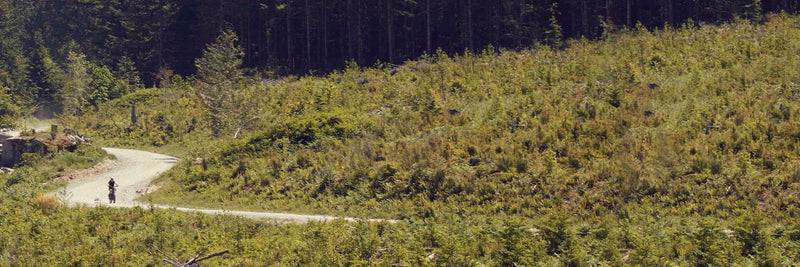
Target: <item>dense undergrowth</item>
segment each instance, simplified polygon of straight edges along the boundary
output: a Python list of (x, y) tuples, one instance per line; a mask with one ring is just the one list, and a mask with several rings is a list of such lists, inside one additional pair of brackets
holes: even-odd
[[(762, 24), (740, 21), (727, 25), (649, 31), (641, 29), (611, 35), (600, 41), (574, 40), (564, 50), (486, 51), (478, 55), (449, 56), (438, 54), (396, 67), (351, 68), (325, 77), (290, 77), (275, 81), (252, 77), (247, 86), (252, 95), (242, 105), (262, 107), (260, 115), (238, 140), (212, 138), (191, 83), (176, 77), (167, 88), (142, 90), (98, 107), (96, 111), (79, 118), (62, 118), (62, 123), (112, 145), (145, 146), (183, 156), (186, 160), (165, 175), (163, 188), (150, 197), (157, 202), (262, 210), (280, 210), (405, 219), (409, 224), (370, 226), (362, 234), (374, 235), (368, 244), (338, 243), (331, 225), (300, 226), (289, 231), (299, 243), (322, 238), (329, 247), (308, 253), (317, 260), (341, 259), (320, 256), (325, 253), (341, 256), (361, 248), (357, 258), (366, 261), (379, 246), (402, 246), (395, 262), (417, 266), (424, 246), (439, 251), (438, 262), (448, 265), (530, 263), (579, 265), (596, 263), (652, 265), (658, 263), (729, 265), (734, 264), (787, 265), (799, 261), (800, 171), (800, 123), (800, 86), (800, 17), (773, 15)], [(139, 123), (133, 126), (129, 120), (131, 103), (139, 108)], [(380, 231), (389, 231), (397, 236), (383, 236)], [(342, 244), (348, 252), (336, 251)]]
[[(204, 262), (209, 265), (252, 266), (329, 266), (333, 265), (472, 266), (488, 265), (507, 266), (514, 264), (533, 266), (639, 263), (643, 264), (664, 263), (686, 264), (696, 262), (720, 264), (785, 264), (796, 258), (798, 229), (768, 223), (756, 216), (747, 216), (739, 220), (724, 223), (700, 217), (654, 219), (648, 215), (634, 215), (621, 220), (613, 215), (597, 218), (596, 225), (576, 221), (568, 216), (551, 215), (537, 219), (534, 224), (517, 219), (505, 220), (444, 213), (433, 210), (424, 218), (414, 218), (398, 223), (351, 223), (340, 221), (302, 225), (257, 222), (226, 216), (213, 216), (147, 208), (120, 209), (107, 207), (91, 208), (68, 208), (60, 203), (69, 202), (70, 196), (58, 191), (54, 196), (42, 194), (53, 183), (47, 184), (60, 170), (84, 168), (106, 157), (102, 149), (82, 147), (74, 153), (62, 152), (46, 157), (29, 157), (10, 174), (0, 174), (0, 239), (0, 266), (157, 266), (167, 257), (188, 259), (200, 252), (231, 251), (226, 255)], [(677, 227), (667, 234), (674, 242), (663, 250), (654, 245), (660, 237), (648, 233), (663, 231), (664, 226)]]

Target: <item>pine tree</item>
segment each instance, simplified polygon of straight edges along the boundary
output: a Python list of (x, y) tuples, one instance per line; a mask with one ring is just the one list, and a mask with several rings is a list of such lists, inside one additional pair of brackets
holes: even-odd
[(96, 106), (100, 103), (105, 102), (111, 99), (117, 98), (121, 96), (117, 87), (116, 79), (108, 68), (104, 66), (97, 66), (92, 63), (89, 68), (90, 80), (90, 89), (88, 97), (88, 101), (91, 105)]
[(559, 15), (557, 3), (554, 2), (550, 8), (550, 12), (549, 27), (545, 33), (545, 42), (549, 45), (554, 48), (561, 48), (563, 44), (562, 41), (563, 36), (561, 27), (558, 22), (557, 17)]
[(59, 91), (59, 99), (63, 107), (64, 113), (74, 115), (81, 114), (88, 105), (88, 97), (90, 81), (91, 80), (89, 74), (90, 63), (86, 60), (85, 55), (74, 52), (69, 52), (67, 62), (65, 78), (63, 86)]
[(20, 106), (27, 106), (32, 105), (35, 94), (28, 78), (29, 72), (29, 61), (25, 54), (25, 45), (24, 41), (25, 31), (25, 25), (27, 18), (30, 14), (30, 10), (23, 3), (12, 1), (0, 1), (0, 86), (6, 86), (9, 95), (12, 99), (12, 101)]
[(208, 45), (202, 58), (196, 60), (198, 84), (197, 93), (203, 104), (208, 122), (215, 137), (219, 137), (222, 131), (230, 125), (231, 114), (236, 100), (236, 90), (242, 77), (241, 69), (243, 53), (240, 47), (236, 43), (239, 37), (231, 30), (226, 30), (219, 36), (215, 42)]
[(749, 0), (751, 1), (746, 1), (744, 5), (744, 12), (743, 16), (748, 19), (755, 21), (760, 21), (762, 18), (761, 14), (762, 12), (761, 4), (761, 0)]
[(123, 95), (131, 92), (138, 88), (142, 87), (142, 82), (137, 69), (134, 62), (129, 58), (124, 56), (118, 61), (115, 74), (118, 78), (124, 82), (126, 86), (125, 86), (124, 90), (119, 93)]
[(0, 128), (10, 128), (16, 125), (14, 124), (15, 118), (19, 116), (20, 110), (18, 106), (11, 101), (6, 88), (0, 85)]
[(55, 101), (55, 97), (64, 80), (64, 72), (60, 67), (51, 57), (50, 50), (46, 47), (41, 33), (37, 32), (35, 35), (35, 44), (36, 46), (31, 66), (30, 74), (33, 84), (38, 88), (36, 100), (39, 104), (50, 105)]

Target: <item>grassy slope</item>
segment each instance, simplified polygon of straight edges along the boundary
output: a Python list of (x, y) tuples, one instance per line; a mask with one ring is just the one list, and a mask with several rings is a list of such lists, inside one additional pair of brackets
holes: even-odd
[[(241, 141), (207, 139), (199, 108), (186, 83), (179, 81), (172, 88), (144, 90), (106, 105), (79, 120), (65, 119), (64, 123), (116, 145), (168, 147), (186, 158), (203, 157), (208, 162), (205, 168), (186, 161), (165, 176), (166, 185), (153, 196), (154, 200), (181, 204), (405, 218), (434, 218), (443, 224), (463, 223), (484, 230), (498, 224), (494, 217), (544, 228), (546, 235), (534, 239), (548, 244), (548, 255), (568, 253), (576, 259), (617, 260), (620, 253), (632, 254), (636, 263), (674, 261), (678, 263), (745, 263), (749, 253), (777, 263), (796, 261), (798, 204), (795, 199), (800, 191), (798, 101), (800, 31), (797, 17), (774, 17), (761, 26), (743, 22), (730, 25), (619, 34), (599, 42), (573, 41), (565, 51), (542, 49), (455, 57), (439, 56), (394, 68), (352, 69), (325, 77), (290, 78), (253, 85), (255, 101), (265, 108), (262, 118)], [(130, 103), (139, 103), (142, 124), (133, 127), (126, 121)], [(567, 243), (578, 240), (592, 243), (576, 247)], [(472, 158), (481, 158), (478, 166), (469, 166)]]

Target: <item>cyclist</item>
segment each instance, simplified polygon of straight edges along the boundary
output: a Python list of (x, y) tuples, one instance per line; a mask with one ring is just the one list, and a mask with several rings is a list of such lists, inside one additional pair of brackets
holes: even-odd
[(109, 181), (108, 183), (109, 191), (109, 195), (108, 195), (110, 204), (111, 203), (115, 203), (115, 187), (117, 187), (118, 186), (112, 177)]

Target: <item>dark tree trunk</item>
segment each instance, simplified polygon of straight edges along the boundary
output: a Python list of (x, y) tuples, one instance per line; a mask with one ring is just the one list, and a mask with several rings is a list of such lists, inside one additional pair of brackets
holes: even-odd
[(322, 58), (323, 62), (327, 65), (328, 57), (329, 57), (328, 50), (329, 49), (328, 44), (329, 46), (328, 37), (328, 21), (327, 23), (328, 18), (326, 2), (328, 2), (326, 0), (322, 0), (322, 20), (321, 24), (322, 30)]
[(346, 8), (347, 8), (346, 14), (347, 20), (347, 57), (350, 61), (355, 58), (354, 54), (354, 50), (355, 46), (354, 43), (353, 30), (353, 26), (352, 19), (353, 21), (352, 8), (352, 0), (347, 0)]
[(287, 54), (287, 62), (290, 68), (294, 67), (293, 61), (292, 48), (292, 41), (291, 12), (291, 2), (288, 2), (285, 8), (286, 22), (286, 32)]
[(265, 40), (265, 48), (260, 49), (261, 51), (265, 51), (266, 55), (265, 54), (266, 62), (272, 63), (272, 28), (273, 26), (271, 22), (271, 18), (267, 17), (264, 21), (264, 25), (265, 29), (264, 28)]
[(584, 35), (589, 35), (589, 25), (588, 4), (588, 0), (582, 0), (582, 17), (581, 21), (582, 29)]
[(467, 27), (468, 35), (467, 33), (468, 43), (468, 47), (470, 51), (474, 51), (473, 35), (472, 14), (472, 0), (467, 0)]
[(311, 29), (310, 16), (311, 18), (309, 0), (305, 0), (305, 13), (306, 35), (306, 64), (305, 69), (310, 69), (311, 65)]
[(393, 0), (387, 0), (386, 2), (387, 14), (387, 37), (388, 46), (387, 44), (388, 50), (388, 62), (390, 63), (394, 62), (393, 47), (394, 43), (393, 36), (394, 35), (393, 30), (393, 12), (391, 2)]
[(426, 49), (427, 53), (431, 54), (432, 52), (431, 28), (431, 18), (430, 1), (432, 0), (426, 0), (426, 40), (427, 38), (426, 45)]
[(673, 7), (673, 0), (667, 0), (667, 1), (668, 21), (670, 25), (674, 25), (675, 21), (674, 22)]
[(524, 27), (525, 26), (524, 21), (525, 4), (523, 0), (518, 3), (517, 20), (516, 18), (517, 24), (516, 38), (517, 47), (522, 47), (523, 45), (525, 32)]
[(631, 10), (631, 0), (626, 0), (626, 25), (629, 27), (633, 27), (632, 23)]
[(357, 0), (358, 4), (357, 15), (357, 27), (356, 31), (357, 37), (357, 61), (360, 63), (364, 62), (363, 53), (363, 36), (362, 32), (363, 14), (362, 16), (363, 10), (361, 0)]
[(224, 21), (224, 6), (225, 0), (220, 0), (219, 3), (217, 15), (217, 29), (220, 33), (221, 32), (224, 30), (225, 19)]
[[(157, 37), (158, 38), (157, 43), (157, 47), (156, 51), (159, 69), (164, 69), (166, 64), (163, 56), (164, 48), (164, 33), (165, 31), (164, 26), (167, 22), (166, 21), (166, 15), (164, 11), (164, 7), (161, 5), (158, 6), (159, 19), (159, 23)], [(164, 3), (159, 3), (162, 4)]]

